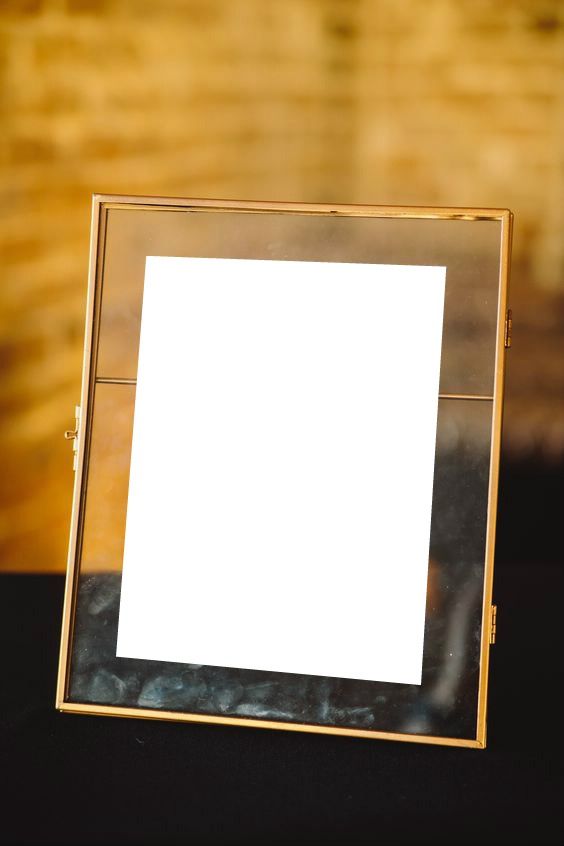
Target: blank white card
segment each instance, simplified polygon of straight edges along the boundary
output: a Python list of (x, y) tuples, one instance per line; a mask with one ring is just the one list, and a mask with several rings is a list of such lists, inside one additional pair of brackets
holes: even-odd
[(218, 259), (148, 257), (146, 265), (117, 650), (121, 657), (414, 684), (421, 679), (445, 281), (444, 267)]

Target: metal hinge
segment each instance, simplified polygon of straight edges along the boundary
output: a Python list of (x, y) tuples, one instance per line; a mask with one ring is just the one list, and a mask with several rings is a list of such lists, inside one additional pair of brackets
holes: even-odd
[(497, 605), (492, 605), (491, 608), (490, 631), (490, 637), (489, 641), (491, 645), (496, 644), (497, 626)]
[(64, 435), (65, 439), (73, 441), (73, 471), (76, 471), (77, 467), (80, 430), (81, 410), (81, 406), (75, 406), (75, 430), (65, 430)]
[(505, 324), (504, 341), (504, 345), (506, 349), (510, 348), (512, 344), (512, 310), (508, 308), (506, 315)]

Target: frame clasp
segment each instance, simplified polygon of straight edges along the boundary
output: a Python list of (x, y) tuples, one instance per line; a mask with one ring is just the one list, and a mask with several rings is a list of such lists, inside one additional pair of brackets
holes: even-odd
[(512, 344), (512, 310), (508, 308), (506, 315), (505, 322), (504, 341), (504, 345), (506, 349), (511, 348)]
[(72, 430), (65, 430), (64, 435), (65, 439), (73, 441), (73, 471), (76, 471), (77, 467), (79, 440), (80, 430), (81, 410), (81, 406), (75, 406), (75, 428)]
[(497, 605), (492, 605), (491, 608), (490, 631), (490, 636), (489, 640), (491, 646), (496, 643), (497, 629)]

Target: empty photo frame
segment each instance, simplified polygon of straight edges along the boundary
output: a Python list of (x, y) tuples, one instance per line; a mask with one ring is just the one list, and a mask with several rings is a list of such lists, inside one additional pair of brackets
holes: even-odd
[(82, 397), (72, 432), (76, 471), (57, 699), (61, 711), (265, 727), (484, 748), (489, 649), (496, 636), (492, 585), (505, 352), (511, 341), (507, 291), (512, 216), (507, 210), (379, 207), (95, 196), (94, 203)]

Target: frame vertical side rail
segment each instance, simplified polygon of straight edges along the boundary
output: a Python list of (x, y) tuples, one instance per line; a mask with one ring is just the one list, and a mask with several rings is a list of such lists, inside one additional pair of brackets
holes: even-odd
[(498, 317), (496, 348), (493, 413), (492, 418), (486, 540), (486, 556), (483, 593), (477, 721), (477, 740), (482, 748), (486, 746), (487, 724), (487, 698), (489, 669), (491, 622), (491, 608), (493, 596), (493, 584), (499, 474), (503, 412), (503, 399), (505, 368), (505, 323), (508, 304), (508, 294), (513, 215), (506, 211), (501, 217), (500, 269), (499, 274)]
[(71, 519), (63, 609), (63, 616), (56, 695), (56, 707), (60, 708), (66, 697), (77, 582), (78, 563), (80, 559), (86, 490), (85, 480), (88, 465), (97, 354), (101, 295), (106, 232), (107, 212), (102, 198), (95, 194), (92, 200), (91, 229), (84, 345), (81, 397), (81, 413), (79, 447), (74, 482)]

